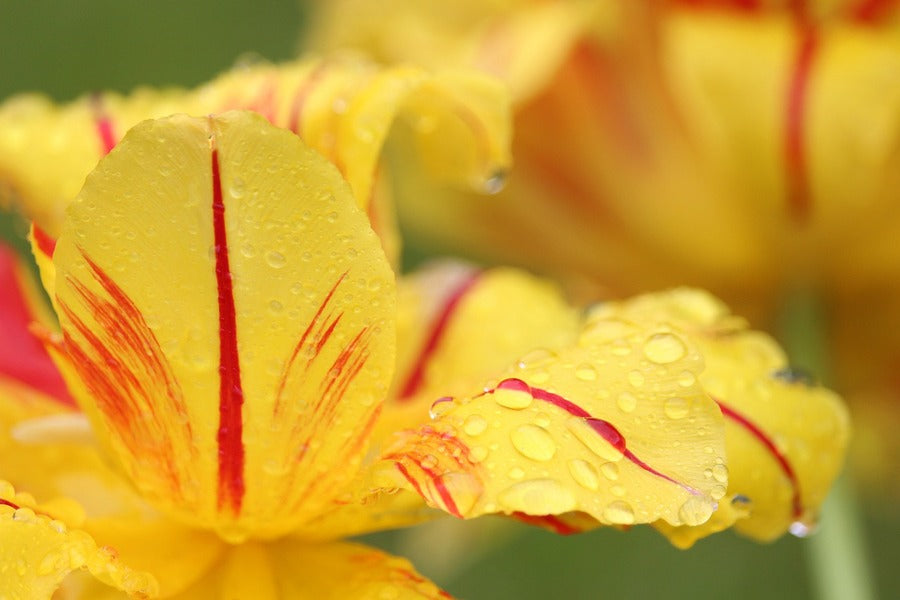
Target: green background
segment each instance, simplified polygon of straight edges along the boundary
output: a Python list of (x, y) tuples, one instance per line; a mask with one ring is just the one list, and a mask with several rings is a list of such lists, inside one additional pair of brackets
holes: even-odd
[[(457, 596), (470, 599), (553, 598), (801, 598), (814, 597), (807, 569), (808, 542), (787, 537), (772, 545), (759, 545), (727, 533), (704, 540), (687, 553), (673, 549), (662, 537), (643, 527), (627, 532), (606, 530), (565, 538), (494, 519), (471, 523), (445, 521), (410, 532), (388, 532), (366, 540), (411, 557), (422, 571)], [(0, 0), (0, 99), (24, 91), (41, 91), (63, 101), (96, 89), (128, 90), (139, 85), (193, 85), (208, 79), (243, 58), (261, 57), (275, 61), (289, 58), (296, 53), (304, 12), (298, 0), (218, 0), (155, 1), (113, 0)], [(869, 545), (868, 560), (881, 598), (900, 598), (900, 517), (900, 510), (889, 501), (867, 501), (864, 527)], [(6, 217), (0, 231), (8, 236), (17, 230)]]

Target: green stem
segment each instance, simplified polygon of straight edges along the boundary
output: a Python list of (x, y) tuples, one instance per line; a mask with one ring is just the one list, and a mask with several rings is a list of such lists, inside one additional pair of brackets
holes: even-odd
[[(818, 531), (806, 543), (806, 555), (809, 573), (816, 597), (820, 600), (873, 600), (876, 596), (869, 567), (867, 546), (860, 508), (849, 477), (845, 475), (838, 479), (822, 509)], [(831, 383), (829, 363), (825, 311), (819, 295), (805, 290), (792, 295), (785, 304), (779, 328), (792, 363), (809, 371), (825, 384)]]

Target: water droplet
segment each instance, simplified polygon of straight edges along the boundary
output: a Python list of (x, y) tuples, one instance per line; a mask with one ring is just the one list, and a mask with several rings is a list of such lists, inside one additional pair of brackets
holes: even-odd
[(449, 410), (453, 403), (453, 398), (449, 397), (441, 397), (433, 402), (429, 410), (429, 417), (433, 420), (437, 419)]
[(794, 536), (800, 538), (804, 538), (808, 537), (816, 532), (818, 525), (817, 523), (813, 521), (808, 522), (801, 520), (792, 522), (787, 530)]
[(652, 335), (643, 348), (644, 354), (648, 360), (658, 364), (666, 364), (674, 362), (685, 356), (687, 349), (683, 342), (673, 334), (666, 333)]
[(619, 500), (611, 503), (603, 510), (603, 515), (604, 519), (611, 523), (616, 524), (629, 525), (635, 523), (635, 516), (632, 507), (624, 501)]
[(723, 464), (715, 464), (712, 469), (712, 474), (717, 482), (725, 484), (728, 480), (728, 471), (727, 467)]
[(695, 526), (700, 525), (708, 521), (712, 514), (714, 509), (714, 504), (699, 496), (692, 496), (685, 501), (679, 509), (679, 517), (684, 524), (691, 526)]
[(549, 416), (545, 413), (538, 413), (534, 418), (534, 422), (537, 426), (545, 428), (549, 428), (552, 422)]
[(815, 378), (807, 371), (796, 367), (788, 366), (772, 372), (772, 377), (789, 384), (797, 384), (811, 387), (815, 385)]
[(497, 387), (493, 393), (494, 399), (499, 405), (510, 409), (519, 410), (524, 409), (532, 404), (533, 398), (528, 385), (523, 381), (516, 379), (508, 379), (501, 382)]
[(512, 467), (508, 473), (508, 478), (515, 480), (521, 479), (525, 476), (525, 471), (519, 467)]
[(637, 404), (637, 400), (636, 396), (628, 392), (622, 392), (617, 398), (617, 407), (624, 412), (629, 413), (635, 410)]
[(623, 453), (598, 434), (584, 418), (576, 417), (572, 417), (566, 423), (567, 427), (572, 434), (585, 446), (593, 453), (607, 461), (611, 461), (615, 462), (622, 459)]
[(597, 378), (597, 371), (592, 365), (588, 364), (580, 364), (576, 369), (575, 374), (578, 379), (582, 381), (595, 381)]
[(669, 398), (664, 402), (664, 411), (667, 416), (672, 419), (681, 419), (687, 416), (690, 411), (690, 404), (686, 399), (679, 397), (675, 397)]
[(627, 493), (624, 487), (620, 485), (615, 485), (610, 488), (610, 492), (615, 496), (622, 497)]
[(599, 486), (599, 478), (595, 467), (588, 462), (580, 459), (572, 459), (568, 461), (568, 466), (570, 473), (575, 481), (584, 488), (595, 492)]
[(558, 355), (552, 351), (544, 348), (540, 348), (532, 351), (521, 357), (517, 364), (519, 369), (542, 367), (548, 366), (553, 363), (558, 359)]
[(726, 490), (725, 486), (721, 485), (716, 485), (711, 488), (710, 492), (710, 496), (712, 499), (717, 501), (722, 499), (726, 494)]
[(489, 453), (489, 450), (483, 446), (475, 446), (470, 449), (468, 457), (472, 463), (479, 463), (484, 461), (487, 457)]
[(488, 423), (481, 415), (471, 415), (464, 421), (463, 429), (466, 434), (472, 436), (477, 436), (483, 433), (487, 429)]
[(235, 178), (232, 183), (229, 189), (229, 192), (232, 198), (237, 199), (242, 198), (244, 194), (245, 188), (244, 181), (240, 178)]
[(535, 425), (527, 424), (519, 427), (510, 433), (510, 438), (513, 445), (522, 455), (533, 460), (540, 461), (546, 461), (551, 459), (554, 455), (556, 451), (556, 445), (553, 439), (547, 431), (542, 428)]
[(692, 372), (688, 371), (682, 371), (677, 378), (677, 382), (680, 386), (685, 387), (689, 387), (693, 386), (696, 382), (696, 378)]
[(284, 307), (280, 301), (276, 300), (271, 300), (269, 303), (269, 308), (271, 312), (276, 313), (281, 313)]
[(281, 253), (277, 251), (271, 251), (266, 254), (266, 260), (269, 265), (273, 268), (281, 268), (285, 266), (287, 261), (285, 256)]
[(645, 378), (642, 372), (638, 370), (633, 370), (628, 373), (627, 379), (629, 383), (634, 387), (639, 387), (644, 386)]
[(610, 481), (614, 481), (618, 479), (619, 475), (619, 469), (616, 463), (611, 462), (607, 462), (601, 465), (600, 470), (604, 477)]
[(438, 459), (434, 455), (429, 454), (423, 457), (420, 464), (423, 469), (428, 469), (428, 470), (432, 469), (438, 465)]
[(540, 515), (549, 514), (557, 514), (571, 511), (575, 509), (577, 505), (576, 498), (572, 492), (557, 481), (552, 479), (535, 479), (514, 484), (498, 495), (498, 502), (508, 510)]
[(496, 171), (483, 182), (483, 189), (485, 193), (492, 195), (499, 193), (505, 187), (507, 176), (505, 171)]
[(482, 490), (482, 486), (477, 478), (473, 474), (462, 472), (450, 472), (441, 477), (440, 480), (443, 485), (452, 495), (453, 500), (460, 514), (464, 515), (469, 512), (481, 496)]
[(243, 256), (247, 258), (253, 258), (256, 254), (256, 249), (251, 243), (245, 243), (240, 246), (240, 251)]

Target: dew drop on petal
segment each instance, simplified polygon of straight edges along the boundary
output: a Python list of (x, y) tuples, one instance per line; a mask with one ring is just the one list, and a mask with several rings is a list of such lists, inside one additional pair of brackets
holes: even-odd
[(606, 521), (615, 524), (629, 525), (635, 523), (635, 515), (631, 506), (623, 501), (619, 500), (613, 502), (603, 509), (603, 517)]
[(277, 251), (271, 251), (266, 254), (266, 262), (273, 268), (282, 268), (286, 265), (287, 261), (285, 256), (281, 253)]
[(533, 460), (540, 461), (546, 461), (551, 459), (554, 455), (556, 451), (556, 445), (549, 433), (542, 428), (535, 425), (527, 424), (519, 427), (510, 433), (510, 438), (513, 445), (522, 455)]
[(638, 370), (633, 370), (628, 373), (627, 379), (630, 385), (637, 388), (643, 386), (645, 378), (642, 372)]
[(492, 195), (499, 193), (505, 187), (507, 176), (505, 171), (496, 171), (485, 180), (482, 187), (485, 193)]
[(805, 538), (815, 533), (817, 529), (817, 523), (813, 522), (807, 522), (800, 520), (792, 522), (787, 530), (794, 536), (800, 538)]
[(629, 392), (622, 392), (617, 398), (617, 407), (624, 412), (629, 413), (635, 410), (637, 403), (637, 397)]
[(529, 386), (523, 381), (516, 379), (507, 379), (500, 383), (493, 393), (495, 402), (503, 407), (515, 410), (521, 410), (526, 408), (532, 404), (533, 398)]
[(679, 509), (679, 517), (684, 524), (691, 526), (695, 526), (700, 525), (708, 521), (712, 514), (714, 509), (714, 504), (703, 498), (696, 496), (692, 496), (685, 501)]
[(664, 412), (669, 418), (677, 420), (686, 417), (690, 411), (690, 407), (688, 402), (686, 399), (679, 397), (675, 397), (669, 398), (664, 402)]
[(567, 420), (566, 425), (570, 432), (586, 447), (593, 453), (607, 461), (620, 461), (623, 457), (623, 452), (614, 446), (600, 435), (597, 432), (584, 418), (574, 417)]
[(552, 479), (535, 479), (514, 484), (498, 495), (498, 501), (507, 510), (524, 512), (528, 514), (558, 514), (575, 510), (577, 503), (576, 498), (572, 492), (557, 481)]
[(666, 364), (674, 362), (685, 356), (687, 350), (684, 344), (679, 338), (672, 334), (668, 333), (654, 334), (644, 345), (643, 350), (645, 357), (652, 362), (659, 364)]
[(728, 479), (728, 471), (727, 467), (723, 464), (718, 464), (713, 466), (711, 470), (713, 478), (720, 483), (726, 483)]
[(689, 387), (693, 386), (696, 382), (696, 378), (692, 372), (688, 371), (684, 371), (679, 374), (677, 380), (678, 384), (683, 387)]
[(449, 397), (441, 397), (433, 402), (429, 410), (429, 417), (433, 420), (437, 419), (449, 410), (453, 403), (453, 398)]
[(525, 472), (522, 468), (518, 467), (512, 467), (507, 474), (510, 479), (517, 480), (521, 479), (525, 476)]
[(619, 476), (619, 469), (616, 463), (610, 462), (603, 463), (600, 468), (600, 471), (607, 480), (613, 481), (617, 480)]
[(473, 436), (477, 436), (483, 433), (487, 428), (488, 424), (485, 418), (479, 415), (474, 415), (474, 414), (467, 417), (463, 425), (463, 431), (468, 435)]
[(576, 378), (582, 381), (590, 382), (592, 381), (596, 381), (597, 377), (597, 372), (595, 368), (591, 365), (585, 363), (578, 366), (575, 371)]
[(591, 491), (596, 491), (599, 486), (599, 478), (596, 469), (589, 462), (579, 459), (572, 459), (568, 461), (568, 466), (570, 473), (575, 481), (584, 488)]

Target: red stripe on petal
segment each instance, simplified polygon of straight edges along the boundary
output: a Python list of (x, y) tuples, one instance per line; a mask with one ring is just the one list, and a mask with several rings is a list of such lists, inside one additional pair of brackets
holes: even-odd
[[(179, 491), (186, 475), (177, 469), (172, 441), (182, 438), (184, 448), (193, 448), (192, 433), (182, 392), (157, 341), (138, 308), (123, 290), (91, 259), (82, 250), (82, 255), (94, 280), (101, 285), (106, 297), (93, 291), (84, 283), (70, 276), (66, 278), (77, 298), (95, 321), (90, 327), (62, 300), (57, 303), (68, 324), (64, 329), (62, 346), (97, 406), (124, 445), (133, 456), (156, 462), (151, 468), (166, 478), (175, 492)], [(174, 415), (176, 419), (163, 419), (161, 415)]]
[(810, 76), (819, 45), (819, 39), (814, 27), (802, 20), (799, 28), (799, 41), (787, 92), (786, 102), (784, 150), (787, 172), (787, 209), (796, 223), (803, 223), (808, 220), (811, 209), (811, 195), (806, 148), (806, 116), (807, 112)]
[(35, 223), (32, 223), (31, 232), (33, 239), (38, 250), (48, 258), (52, 258), (56, 248), (57, 240), (49, 235)]
[[(648, 473), (674, 484), (694, 495), (700, 495), (701, 492), (657, 470), (643, 461), (627, 448), (627, 443), (624, 437), (612, 423), (595, 417), (578, 405), (557, 394), (538, 388), (532, 387), (520, 379), (507, 379), (499, 383), (496, 389), (513, 389), (519, 391), (528, 391), (534, 399), (546, 402), (563, 410), (576, 417), (583, 418), (590, 428), (617, 450), (630, 462)], [(494, 390), (490, 390), (486, 393), (493, 393)]]
[(793, 489), (792, 504), (792, 514), (794, 518), (801, 518), (803, 511), (799, 483), (795, 472), (789, 460), (777, 447), (771, 438), (756, 424), (747, 417), (737, 411), (718, 399), (716, 401), (719, 406), (724, 417), (739, 425), (754, 437), (772, 456), (778, 464), (781, 470), (790, 483)]
[(220, 511), (226, 504), (235, 515), (240, 511), (245, 490), (244, 473), (244, 448), (242, 438), (242, 408), (244, 400), (237, 343), (237, 328), (232, 276), (229, 260), (225, 219), (225, 209), (222, 192), (219, 162), (217, 150), (212, 148), (212, 177), (213, 199), (212, 205), (215, 255), (215, 268), (219, 317), (220, 358), (219, 425), (217, 436), (218, 450), (218, 507)]
[(513, 512), (510, 516), (523, 523), (547, 529), (559, 535), (571, 535), (581, 532), (581, 530), (567, 523), (556, 515), (531, 515), (521, 512)]
[(97, 93), (92, 96), (92, 103), (95, 125), (98, 137), (101, 143), (102, 154), (106, 155), (115, 147), (117, 140), (112, 122), (104, 107), (103, 98), (102, 94)]
[(0, 377), (9, 377), (68, 406), (75, 406), (63, 380), (40, 339), (33, 333), (32, 328), (35, 319), (27, 301), (15, 253), (7, 247), (0, 245), (0, 327)]
[(306, 366), (307, 371), (331, 336), (340, 319), (340, 315), (334, 318), (330, 315), (323, 320), (323, 315), (328, 308), (338, 287), (345, 279), (348, 273), (346, 270), (336, 281), (326, 295), (295, 346), (283, 370), (276, 393), (276, 399), (273, 410), (273, 417), (278, 418), (284, 409), (283, 393), (289, 376), (298, 357), (307, 343), (316, 344), (312, 353), (307, 357)]
[(454, 314), (461, 304), (464, 297), (470, 292), (481, 277), (482, 272), (475, 272), (464, 279), (447, 297), (435, 320), (419, 354), (406, 380), (400, 389), (399, 396), (400, 401), (407, 400), (416, 394), (423, 385), (425, 370), (429, 362), (437, 350)]

